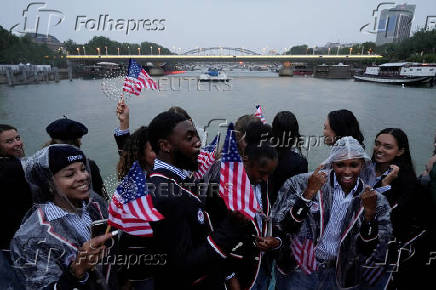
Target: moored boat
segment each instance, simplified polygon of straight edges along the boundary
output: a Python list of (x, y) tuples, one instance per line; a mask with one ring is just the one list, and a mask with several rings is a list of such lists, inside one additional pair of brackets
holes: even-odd
[(358, 81), (363, 81), (380, 83), (391, 84), (395, 84), (407, 86), (424, 86), (431, 87), (435, 84), (436, 76), (436, 64), (425, 64), (406, 62), (400, 62), (398, 63), (388, 63), (377, 66), (367, 67), (364, 73), (360, 75), (355, 75), (354, 79)]
[(349, 65), (345, 65), (341, 63), (340, 63), (336, 65), (327, 65), (325, 64), (316, 66), (314, 72), (314, 77), (318, 78), (337, 79), (348, 79), (352, 78), (351, 68)]

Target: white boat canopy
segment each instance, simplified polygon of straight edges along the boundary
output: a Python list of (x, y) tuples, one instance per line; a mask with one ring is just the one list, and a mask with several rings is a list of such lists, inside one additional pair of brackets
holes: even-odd
[(408, 65), (419, 65), (419, 63), (409, 62), (400, 62), (396, 63), (386, 63), (378, 66), (381, 67), (400, 67)]

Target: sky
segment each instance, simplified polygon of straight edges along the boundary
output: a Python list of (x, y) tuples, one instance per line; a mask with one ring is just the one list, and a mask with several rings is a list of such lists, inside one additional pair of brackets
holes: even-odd
[[(368, 23), (372, 26), (374, 22), (373, 11), (379, 4), (387, 1), (377, 0), (297, 0), (174, 0), (126, 0), (122, 1), (82, 0), (67, 1), (59, 0), (38, 0), (34, 1), (14, 0), (2, 1), (0, 16), (0, 25), (7, 29), (17, 25), (13, 31), (35, 30), (35, 20), (39, 18), (38, 32), (43, 33), (47, 31), (61, 41), (71, 39), (78, 43), (85, 43), (95, 36), (105, 36), (120, 42), (140, 43), (144, 41), (155, 42), (178, 52), (200, 47), (239, 47), (258, 51), (275, 49), (278, 53), (294, 45), (324, 46), (328, 42), (339, 42), (343, 43), (375, 41), (375, 35), (364, 31), (359, 31), (361, 27)], [(415, 0), (406, 3), (416, 5), (415, 16), (412, 22), (412, 31), (425, 26), (427, 16), (433, 16), (436, 20), (436, 0)], [(112, 29), (102, 29), (104, 15), (108, 15), (106, 19), (121, 20), (118, 30)], [(92, 28), (93, 23), (96, 27), (100, 15), (102, 15), (100, 29)], [(30, 7), (23, 17), (23, 12), (30, 3)], [(384, 4), (383, 7), (390, 8), (392, 4)], [(390, 0), (398, 4), (405, 3)], [(26, 29), (24, 23), (27, 16)], [(150, 27), (157, 28), (154, 32)]]

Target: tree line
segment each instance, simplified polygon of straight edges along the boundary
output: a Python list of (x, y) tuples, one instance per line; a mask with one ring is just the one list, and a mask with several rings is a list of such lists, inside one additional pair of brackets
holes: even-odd
[(291, 47), (285, 54), (293, 54), (297, 55), (312, 54), (318, 54), (322, 55), (333, 54), (365, 54), (372, 53), (379, 54), (383, 56), (382, 62), (404, 61), (421, 62), (431, 62), (436, 63), (436, 29), (428, 30), (420, 29), (414, 33), (411, 37), (398, 43), (391, 43), (378, 46), (373, 42), (366, 42), (347, 47), (331, 47), (330, 49), (326, 47), (310, 47), (305, 44)]
[(64, 42), (58, 50), (52, 50), (45, 44), (34, 43), (32, 40), (33, 34), (27, 34), (20, 37), (13, 34), (9, 31), (0, 26), (0, 64), (24, 64), (28, 63), (35, 64), (49, 64), (55, 66), (62, 67), (66, 66), (66, 60), (65, 56), (69, 54), (74, 55), (80, 54), (95, 55), (99, 54), (98, 47), (100, 50), (100, 54), (105, 56), (106, 52), (113, 55), (120, 54), (126, 54), (137, 55), (158, 54), (165, 55), (172, 54), (170, 50), (158, 44), (150, 42), (143, 42), (139, 44), (133, 43), (121, 43), (113, 41), (108, 38), (99, 36), (93, 37), (88, 43), (76, 43), (70, 39)]

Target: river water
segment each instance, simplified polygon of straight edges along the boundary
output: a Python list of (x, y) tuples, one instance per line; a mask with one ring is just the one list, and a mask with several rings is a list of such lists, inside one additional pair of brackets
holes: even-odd
[[(353, 111), (359, 122), (364, 135), (367, 151), (371, 155), (375, 135), (380, 130), (387, 127), (400, 127), (408, 134), (413, 159), (418, 173), (422, 172), (423, 168), (433, 149), (433, 141), (436, 131), (436, 89), (420, 88), (405, 88), (394, 86), (357, 82), (350, 80), (329, 80), (303, 77), (281, 78), (271, 72), (232, 72), (228, 74), (232, 78), (231, 85), (218, 84), (211, 86), (203, 82), (199, 88), (194, 80), (188, 80), (189, 76), (198, 78), (199, 72), (192, 72), (160, 79), (161, 91), (146, 91), (141, 95), (128, 98), (132, 129), (148, 124), (154, 116), (174, 105), (185, 108), (199, 127), (205, 126), (213, 119), (220, 119), (212, 122), (209, 131), (209, 140), (214, 137), (219, 123), (232, 122), (243, 114), (254, 113), (256, 104), (261, 104), (267, 121), (271, 122), (278, 111), (289, 110), (295, 114), (299, 122), (301, 135), (310, 136), (321, 136), (325, 119), (329, 111), (344, 108)], [(118, 157), (112, 130), (119, 124), (115, 114), (116, 102), (102, 93), (102, 80), (84, 80), (76, 79), (72, 81), (65, 80), (58, 83), (48, 83), (11, 87), (4, 85), (0, 86), (0, 123), (8, 123), (18, 128), (25, 143), (26, 154), (30, 155), (40, 148), (49, 138), (45, 129), (50, 122), (65, 115), (70, 118), (84, 123), (90, 131), (82, 140), (82, 148), (88, 156), (97, 162), (111, 191), (114, 185), (116, 164)], [(329, 149), (316, 138), (310, 137), (311, 150), (304, 150), (304, 154), (308, 155), (309, 169), (313, 169), (328, 156)]]

